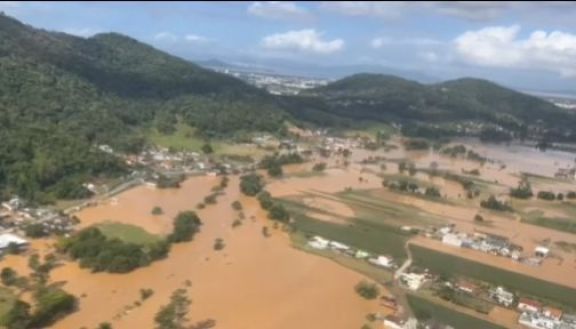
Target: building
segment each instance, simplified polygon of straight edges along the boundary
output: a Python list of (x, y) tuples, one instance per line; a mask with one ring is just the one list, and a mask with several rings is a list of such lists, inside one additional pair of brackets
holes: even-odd
[(329, 244), (332, 249), (345, 251), (350, 249), (350, 247), (344, 244), (334, 241), (330, 241)]
[(515, 297), (513, 293), (506, 290), (502, 287), (497, 287), (497, 288), (490, 291), (490, 297), (499, 304), (508, 307), (512, 305), (514, 303)]
[(27, 247), (29, 243), (28, 242), (28, 241), (10, 233), (0, 234), (0, 251), (4, 251), (5, 250), (11, 245), (16, 245), (19, 249), (23, 249)]
[(535, 255), (538, 257), (544, 258), (547, 257), (550, 251), (549, 248), (541, 246), (537, 246), (534, 250)]
[(379, 256), (375, 259), (373, 258), (369, 260), (373, 264), (387, 268), (393, 267), (394, 265), (393, 259), (389, 257), (385, 256)]
[(563, 311), (559, 309), (552, 307), (547, 306), (543, 308), (542, 312), (545, 316), (555, 320), (558, 321), (560, 321), (562, 317), (563, 313)]
[(312, 240), (308, 242), (308, 245), (313, 248), (316, 249), (322, 250), (327, 248), (330, 242), (330, 241), (323, 238), (319, 236), (314, 236)]
[(402, 273), (401, 277), (400, 275), (400, 280), (408, 289), (416, 291), (417, 290), (421, 287), (426, 280), (426, 274), (410, 273)]
[(383, 324), (384, 322), (384, 327), (388, 329), (404, 329), (404, 323), (405, 321), (393, 315), (389, 315), (384, 318)]
[(518, 303), (518, 307), (517, 307), (521, 312), (525, 312), (538, 313), (542, 309), (542, 305), (538, 302), (527, 298), (521, 298)]
[(367, 252), (362, 250), (357, 250), (354, 256), (356, 258), (362, 259), (367, 258), (371, 255)]
[(475, 294), (478, 289), (478, 287), (474, 284), (470, 282), (466, 281), (460, 281), (456, 286), (458, 290), (462, 291), (469, 294)]
[(442, 236), (442, 243), (452, 246), (457, 247), (461, 247), (463, 242), (456, 234), (448, 233)]

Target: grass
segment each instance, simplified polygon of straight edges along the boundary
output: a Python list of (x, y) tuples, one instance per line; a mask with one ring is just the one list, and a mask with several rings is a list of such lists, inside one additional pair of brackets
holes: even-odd
[[(539, 208), (536, 210), (522, 211), (522, 222), (565, 232), (576, 234), (576, 210), (576, 206), (568, 202), (543, 201), (537, 200), (524, 201), (520, 200), (521, 201), (515, 201), (514, 206), (520, 208)], [(562, 217), (549, 217), (545, 216), (545, 212), (539, 209), (550, 209), (550, 210), (564, 214)]]
[[(175, 133), (168, 135), (163, 134), (154, 129), (148, 130), (147, 135), (151, 142), (159, 146), (170, 148), (173, 148), (180, 151), (188, 151), (201, 152), (201, 148), (206, 142), (205, 140), (197, 136), (194, 128), (184, 124), (177, 124)], [(228, 155), (249, 156), (260, 157), (267, 153), (266, 151), (251, 145), (228, 143), (225, 141), (209, 141), (216, 155)]]
[(423, 247), (410, 245), (415, 264), (427, 268), (436, 273), (451, 276), (458, 275), (469, 277), (496, 285), (501, 285), (509, 289), (514, 290), (526, 295), (543, 298), (543, 299), (555, 302), (572, 309), (576, 309), (576, 289), (571, 288), (561, 285), (491, 266), (479, 263), (463, 258), (439, 252)]
[(498, 325), (470, 315), (456, 311), (456, 310), (432, 301), (426, 298), (414, 295), (409, 293), (406, 297), (411, 308), (417, 317), (422, 320), (434, 319), (456, 328), (477, 329), (504, 329), (506, 328)]
[(4, 324), (4, 318), (6, 315), (12, 308), (16, 299), (16, 297), (9, 288), (0, 287), (0, 324)]
[(294, 233), (291, 236), (292, 245), (296, 248), (303, 251), (324, 257), (330, 259), (343, 266), (349, 268), (366, 276), (383, 285), (389, 282), (393, 279), (393, 273), (373, 265), (364, 260), (339, 254), (326, 250), (318, 250), (307, 246), (307, 240), (304, 234)]
[(110, 239), (115, 238), (128, 243), (133, 243), (142, 245), (157, 242), (161, 240), (161, 237), (150, 233), (140, 227), (128, 224), (113, 222), (105, 222), (107, 223), (98, 224), (97, 226), (100, 231)]
[(305, 234), (314, 235), (319, 235), (331, 240), (337, 241), (376, 254), (388, 254), (397, 259), (406, 259), (404, 245), (410, 235), (402, 231), (397, 227), (381, 223), (377, 223), (358, 218), (351, 220), (349, 224), (340, 224), (328, 222), (316, 219), (310, 216), (306, 215), (305, 206), (300, 204), (287, 201), (283, 201), (283, 203), (291, 213), (295, 221), (294, 226), (297, 231)]

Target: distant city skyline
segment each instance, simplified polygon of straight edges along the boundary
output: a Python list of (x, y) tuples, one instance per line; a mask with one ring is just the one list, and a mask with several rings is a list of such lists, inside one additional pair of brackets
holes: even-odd
[(184, 58), (194, 60), (220, 59), (227, 62), (278, 67), (290, 72), (290, 66), (306, 71), (309, 66), (360, 66), (365, 69), (389, 68), (412, 71), (440, 79), (445, 79), (469, 76), (491, 79), (497, 82), (519, 88), (563, 92), (576, 90), (576, 2), (514, 2), (510, 1), (494, 2), (482, 1), (460, 2), (259, 2), (43, 2), (0, 1), (0, 10), (28, 24), (50, 30), (60, 31), (84, 37), (103, 32), (119, 32)]

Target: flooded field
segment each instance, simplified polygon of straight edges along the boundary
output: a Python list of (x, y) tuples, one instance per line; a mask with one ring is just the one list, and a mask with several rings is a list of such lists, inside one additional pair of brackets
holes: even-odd
[[(68, 264), (55, 270), (52, 276), (54, 281), (67, 282), (63, 288), (80, 297), (80, 310), (61, 321), (54, 328), (68, 328), (93, 327), (104, 321), (110, 321), (115, 328), (151, 328), (154, 315), (162, 305), (166, 304), (172, 291), (183, 286), (186, 280), (191, 281), (190, 296), (193, 302), (190, 312), (192, 322), (211, 318), (217, 321), (218, 328), (246, 329), (307, 328), (359, 328), (365, 321), (366, 314), (379, 311), (377, 304), (363, 300), (353, 290), (354, 285), (364, 277), (329, 260), (293, 249), (287, 236), (279, 231), (272, 230), (272, 237), (264, 238), (261, 227), (272, 224), (265, 219), (255, 200), (239, 197), (237, 178), (232, 178), (225, 196), (218, 199), (218, 204), (198, 212), (204, 223), (201, 231), (193, 242), (176, 245), (168, 258), (125, 275), (118, 275), (102, 273), (94, 274), (80, 268), (75, 264)], [(196, 177), (188, 180), (180, 190), (160, 191), (138, 188), (120, 196), (117, 204), (104, 205), (78, 213), (81, 220), (92, 223), (114, 216), (115, 220), (136, 223), (144, 222), (143, 227), (163, 233), (170, 226), (166, 223), (177, 211), (189, 209), (196, 205), (216, 182), (218, 178)], [(238, 198), (243, 203), (247, 219), (238, 228), (232, 228), (231, 223), (237, 216), (229, 205)], [(139, 289), (151, 288), (156, 292), (140, 306), (126, 310), (139, 299)], [(157, 205), (165, 209), (166, 215), (161, 218), (149, 218), (149, 208)], [(212, 249), (216, 238), (222, 238), (226, 246), (221, 252)], [(318, 305), (327, 305), (324, 310)], [(143, 204), (136, 200), (147, 200)]]

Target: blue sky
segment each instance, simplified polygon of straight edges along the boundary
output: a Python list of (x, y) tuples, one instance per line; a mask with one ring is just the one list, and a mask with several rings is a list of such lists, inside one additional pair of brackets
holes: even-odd
[(217, 2), (38, 2), (0, 1), (0, 10), (36, 27), (66, 32), (86, 37), (102, 32), (112, 31), (125, 34), (164, 50), (192, 60), (216, 58), (234, 62), (268, 63), (305, 63), (317, 65), (379, 65), (401, 69), (417, 70), (441, 78), (472, 76), (494, 79), (506, 84), (535, 89), (576, 90), (576, 2), (489, 2), (485, 1), (457, 2)]

